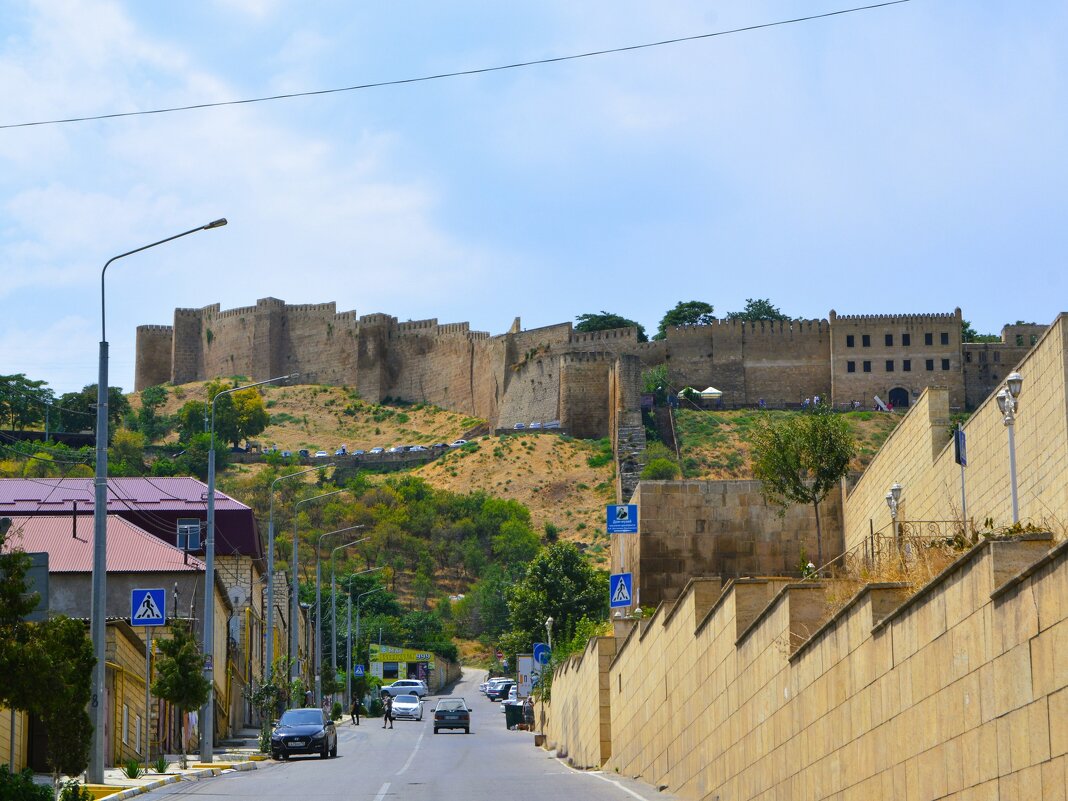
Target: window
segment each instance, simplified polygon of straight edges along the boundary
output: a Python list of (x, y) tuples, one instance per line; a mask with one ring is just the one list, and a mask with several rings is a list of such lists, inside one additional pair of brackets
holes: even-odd
[(855, 347), (855, 339), (854, 335), (846, 335), (846, 343), (847, 347), (851, 348)]
[(885, 334), (885, 346), (892, 347), (894, 343), (894, 338), (892, 334)]
[(942, 332), (940, 335), (940, 345), (949, 345), (949, 334), (946, 332)]
[(934, 359), (926, 359), (925, 366), (927, 371), (934, 371)]
[(972, 355), (971, 351), (966, 351), (964, 355), (965, 357), (965, 362), (967, 363), (971, 363), (972, 361)]
[(885, 364), (885, 368), (886, 372), (894, 372), (894, 360), (886, 360)]
[(906, 347), (911, 346), (911, 337), (909, 333), (903, 333), (901, 336), (901, 344)]
[(871, 361), (864, 361), (863, 364), (863, 372), (868, 373), (872, 372), (871, 371)]
[(864, 334), (866, 335), (862, 335), (862, 347), (870, 347), (871, 343), (870, 335)]
[(944, 371), (948, 371), (950, 368), (950, 359), (941, 359), (941, 369)]
[(847, 373), (855, 373), (856, 369), (856, 361), (847, 361)]
[(993, 360), (996, 364), (1000, 362), (1000, 352), (998, 351), (994, 351), (993, 356)]
[(987, 362), (987, 351), (979, 351), (979, 363), (983, 364)]
[(905, 359), (902, 363), (902, 370), (905, 372), (911, 372), (911, 360)]
[(201, 521), (197, 518), (179, 518), (177, 522), (177, 547), (189, 551), (197, 551), (201, 549), (200, 540)]
[(924, 333), (924, 343), (927, 347), (933, 345), (933, 333)]

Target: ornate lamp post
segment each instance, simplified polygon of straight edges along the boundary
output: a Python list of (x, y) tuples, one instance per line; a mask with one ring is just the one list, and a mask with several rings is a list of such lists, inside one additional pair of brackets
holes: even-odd
[(999, 408), (1003, 415), (1003, 422), (1008, 432), (1010, 485), (1011, 493), (1012, 521), (1015, 526), (1019, 521), (1014, 434), (1014, 426), (1019, 405), (1018, 398), (1021, 392), (1023, 379), (1020, 373), (1014, 371), (1006, 378), (1005, 385), (997, 394), (996, 398)]
[(885, 496), (891, 514), (895, 546), (900, 547), (900, 539), (898, 523), (898, 512), (900, 500), (902, 492), (902, 485), (895, 482)]
[[(322, 534), (319, 538), (316, 553), (316, 592), (315, 615), (316, 624), (315, 637), (315, 657), (314, 661), (315, 679), (315, 694), (316, 704), (322, 706), (322, 683), (321, 679), (322, 667), (322, 641), (321, 600), (321, 546), (323, 538), (339, 533), (364, 528), (363, 524), (335, 530)], [(332, 648), (336, 648), (336, 641)], [(333, 582), (330, 587), (333, 589)]]
[(550, 615), (545, 622), (545, 626), (547, 634), (547, 641), (550, 651), (552, 651), (552, 632), (554, 620)]

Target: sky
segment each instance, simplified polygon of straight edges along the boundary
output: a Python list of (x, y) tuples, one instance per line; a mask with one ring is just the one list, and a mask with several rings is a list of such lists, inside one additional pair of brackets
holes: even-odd
[[(946, 313), (957, 307), (981, 334), (1018, 320), (1048, 323), (1067, 308), (1068, 194), (1068, 6), (1061, 0), (912, 0), (887, 7), (651, 48), (459, 77), (226, 107), (0, 130), (0, 374), (23, 373), (62, 394), (95, 383), (102, 332), (110, 346), (109, 384), (133, 390), (136, 326), (172, 323), (175, 307), (243, 307), (269, 296), (294, 304), (336, 302), (338, 310), (459, 323), (498, 335), (518, 316), (526, 330), (605, 310), (641, 322), (650, 333), (678, 301), (705, 300), (720, 316), (743, 309), (747, 298), (768, 298), (787, 315)], [(483, 68), (707, 34), (860, 6), (856, 0), (568, 1), (351, 3), (218, 0), (177, 3), (0, 0), (0, 126), (305, 92)], [(109, 258), (222, 217), (230, 222), (112, 262), (104, 279), (106, 318), (101, 329), (101, 271)]]

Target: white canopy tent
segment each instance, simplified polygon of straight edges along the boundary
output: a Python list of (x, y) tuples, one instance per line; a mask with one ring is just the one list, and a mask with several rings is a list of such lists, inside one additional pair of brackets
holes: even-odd
[(709, 386), (704, 390), (700, 392), (700, 397), (708, 399), (716, 399), (722, 397), (723, 392), (713, 387)]

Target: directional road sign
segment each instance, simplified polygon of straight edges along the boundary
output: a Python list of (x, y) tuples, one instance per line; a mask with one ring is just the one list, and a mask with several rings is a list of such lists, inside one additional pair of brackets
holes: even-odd
[(166, 593), (163, 588), (157, 589), (132, 589), (131, 594), (131, 609), (130, 622), (132, 626), (164, 626), (166, 622)]
[(533, 660), (536, 666), (547, 666), (551, 658), (551, 650), (546, 643), (534, 643), (533, 650)]
[(607, 505), (607, 534), (615, 534), (638, 533), (638, 508), (636, 504), (626, 505)]
[(365, 677), (365, 669), (362, 664), (354, 665), (353, 671), (354, 677)]
[(954, 431), (954, 449), (955, 461), (963, 467), (967, 467), (966, 440), (966, 436), (964, 430), (958, 426)]
[(613, 574), (610, 579), (610, 608), (623, 607), (631, 606), (633, 596), (632, 573), (623, 573), (619, 574)]

